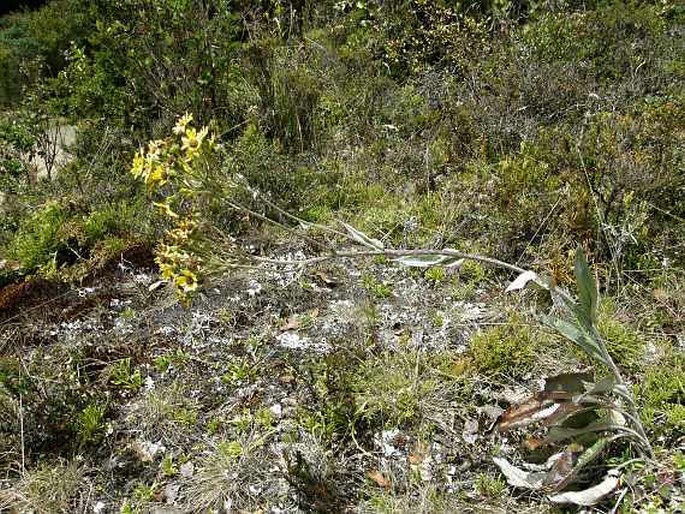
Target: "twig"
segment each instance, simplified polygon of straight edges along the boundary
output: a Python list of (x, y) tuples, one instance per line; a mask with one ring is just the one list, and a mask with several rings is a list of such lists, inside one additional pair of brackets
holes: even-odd
[(23, 404), (23, 395), (20, 391), (19, 396), (19, 413), (20, 433), (21, 455), (21, 468), (22, 476), (26, 473), (25, 463), (25, 448), (24, 427)]
[(229, 200), (226, 201), (228, 206), (238, 211), (242, 211), (257, 218), (277, 226), (290, 233), (299, 236), (312, 244), (321, 248), (328, 249), (327, 245), (319, 242), (307, 236), (302, 234), (295, 229), (281, 223), (268, 217), (249, 208)]
[(285, 261), (283, 260), (255, 257), (259, 261), (273, 264), (306, 266), (334, 259), (347, 258), (353, 259), (367, 257), (395, 257), (442, 256), (452, 257), (459, 259), (471, 260), (495, 267), (499, 267), (519, 274), (527, 271), (527, 270), (500, 260), (476, 254), (470, 254), (456, 250), (448, 249), (433, 250), (427, 249), (384, 249), (380, 250), (356, 251), (334, 253), (306, 259)]

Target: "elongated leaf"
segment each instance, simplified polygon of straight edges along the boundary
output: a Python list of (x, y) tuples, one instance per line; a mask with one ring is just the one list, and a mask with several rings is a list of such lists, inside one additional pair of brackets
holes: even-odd
[(352, 238), (359, 243), (364, 246), (371, 249), (376, 250), (383, 250), (384, 246), (382, 242), (376, 239), (371, 238), (368, 236), (357, 230), (353, 227), (343, 222), (342, 224)]
[(597, 298), (597, 287), (582, 249), (578, 248), (576, 252), (575, 261), (575, 272), (579, 301), (584, 314), (593, 324), (596, 320)]
[(505, 431), (510, 429), (523, 427), (540, 421), (554, 414), (560, 408), (561, 404), (550, 400), (541, 400), (537, 398), (531, 398), (523, 403), (510, 408), (501, 416), (497, 426), (498, 431)]
[(462, 258), (453, 258), (451, 259), (453, 260), (444, 262), (443, 265), (445, 267), (451, 267), (460, 268), (466, 260)]
[(548, 318), (548, 323), (560, 333), (564, 337), (575, 343), (591, 357), (605, 364), (607, 364), (596, 342), (583, 331), (576, 326), (564, 320), (557, 318)]
[(550, 428), (544, 440), (546, 444), (556, 443), (564, 440), (590, 434), (604, 432), (620, 431), (623, 427), (623, 425), (614, 423), (610, 420), (604, 418), (593, 422), (582, 428), (570, 428), (558, 426), (554, 426)]
[(507, 409), (499, 418), (497, 422), (497, 429), (502, 432), (514, 428), (518, 428), (542, 421), (546, 423), (551, 419), (555, 419), (559, 416), (567, 417), (571, 413), (579, 409), (580, 407), (570, 402), (573, 394), (565, 392), (555, 392), (541, 391), (522, 402)]
[(616, 379), (610, 375), (594, 383), (588, 381), (585, 384), (586, 391), (574, 398), (574, 401), (580, 403), (588, 401), (593, 402), (597, 401), (599, 399), (595, 395), (603, 395), (612, 391), (613, 391), (616, 385)]
[(612, 376), (607, 376), (593, 384), (587, 384), (587, 394), (589, 395), (606, 393), (607, 392), (612, 391), (616, 384), (616, 378)]
[(443, 255), (439, 255), (428, 255), (406, 256), (393, 259), (394, 262), (410, 267), (428, 267), (440, 265), (447, 266), (456, 266), (459, 261), (463, 262), (463, 259), (459, 259), (452, 256)]
[(540, 490), (545, 484), (545, 480), (547, 477), (547, 472), (532, 472), (526, 471), (511, 464), (507, 459), (499, 457), (494, 457), (493, 459), (494, 463), (498, 466), (507, 479), (508, 483), (515, 487), (533, 490)]
[(587, 333), (592, 333), (594, 328), (593, 321), (588, 315), (587, 311), (580, 303), (574, 303), (569, 305), (571, 311), (574, 315), (579, 327), (583, 329)]
[(580, 491), (574, 491), (562, 493), (550, 496), (549, 499), (552, 503), (563, 504), (573, 504), (581, 506), (591, 506), (596, 504), (609, 495), (618, 487), (619, 479), (616, 474), (609, 472), (601, 483), (587, 489)]
[(544, 390), (547, 391), (562, 391), (574, 393), (580, 393), (587, 390), (587, 384), (592, 382), (593, 378), (592, 373), (585, 372), (581, 373), (578, 372), (574, 373), (564, 373), (554, 376), (546, 378)]
[(538, 278), (536, 273), (529, 271), (525, 271), (518, 276), (505, 290), (505, 292), (509, 292), (522, 289), (531, 281), (534, 281)]
[(599, 456), (600, 454), (605, 448), (609, 443), (609, 438), (600, 438), (580, 456), (576, 462), (576, 466), (575, 467), (578, 471), (586, 466)]

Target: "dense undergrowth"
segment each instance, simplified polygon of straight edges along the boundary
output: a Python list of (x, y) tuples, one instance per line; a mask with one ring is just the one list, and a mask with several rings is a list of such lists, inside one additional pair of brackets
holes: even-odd
[[(319, 228), (342, 220), (392, 248), (453, 248), (491, 256), (551, 275), (562, 287), (572, 285), (573, 253), (581, 245), (592, 261), (603, 297), (596, 326), (632, 387), (659, 465), (636, 465), (619, 509), (675, 509), (683, 479), (685, 300), (685, 10), (679, 2), (562, 1), (544, 2), (225, 1), (53, 0), (40, 9), (0, 18), (0, 286), (7, 286), (0, 303), (0, 405), (0, 461), (8, 470), (0, 507), (51, 512), (93, 509), (86, 503), (107, 488), (111, 511), (135, 512), (163, 499), (166, 484), (185, 476), (191, 483), (184, 496), (190, 508), (268, 510), (286, 497), (270, 479), (268, 442), (278, 435), (286, 481), (303, 511), (452, 512), (486, 503), (494, 509), (543, 509), (544, 497), (502, 497), (508, 486), (487, 459), (502, 448), (480, 448), (467, 470), (472, 493), (427, 477), (423, 466), (440, 440), (455, 447), (443, 456), (447, 467), (469, 453), (445, 412), (460, 420), (460, 433), (492, 403), (506, 403), (501, 389), (592, 364), (535, 322), (532, 305), (548, 301), (532, 294), (518, 300), (499, 295), (507, 275), (467, 262), (456, 272), (439, 268), (406, 272), (428, 296), (440, 294), (463, 307), (461, 315), (440, 303), (420, 306), (432, 331), (443, 335), (450, 323), (469, 328), (467, 347), (414, 348), (410, 323), (403, 319), (388, 327), (387, 302), (404, 295), (398, 276), (377, 271), (382, 262), (362, 267), (355, 286), (354, 326), (333, 342), (333, 351), (301, 360), (270, 350), (269, 330), (259, 326), (260, 296), (251, 294), (244, 312), (229, 302), (210, 301), (212, 322), (199, 338), (237, 334), (215, 368), (204, 347), (186, 347), (142, 328), (142, 312), (157, 320), (154, 292), (144, 287), (121, 293), (112, 270), (128, 268), (124, 256), (156, 250), (163, 274), (175, 257), (168, 234), (179, 234), (177, 215), (191, 215), (201, 261), (188, 259), (165, 275), (192, 292), (201, 283), (209, 292), (234, 251), (269, 257), (281, 245), (306, 243), (308, 255), (343, 243)], [(52, 288), (89, 287), (101, 280), (109, 285), (100, 298), (59, 312), (49, 322), (75, 322), (82, 313), (112, 329), (101, 342), (42, 331), (47, 321), (11, 307), (17, 284)], [(161, 175), (146, 188), (129, 172), (134, 155), (158, 154), (171, 136), (179, 141), (175, 156), (192, 154), (194, 142), (177, 120), (188, 112), (213, 145), (185, 182)], [(299, 294), (278, 285), (273, 293), (279, 324), (314, 332), (325, 312), (315, 284), (334, 288), (335, 264), (318, 278), (299, 279)], [(209, 375), (228, 392), (256, 386), (296, 391), (302, 401), (287, 415), (269, 409), (265, 391), (226, 415), (217, 391), (189, 394), (190, 382)], [(136, 451), (110, 437), (110, 428), (139, 426), (146, 441), (163, 441), (169, 451), (162, 460), (122, 457), (122, 476), (102, 483), (105, 455), (118, 445)], [(66, 123), (78, 129), (70, 163), (47, 178), (37, 178), (28, 157), (50, 154), (49, 128)], [(470, 304), (491, 305), (497, 316), (470, 326)], [(107, 306), (122, 294), (133, 302), (108, 319)], [(391, 452), (371, 473), (361, 454)], [(605, 458), (630, 463), (632, 448), (627, 444)], [(136, 326), (122, 346), (115, 326)], [(303, 227), (294, 217), (311, 224), (301, 240), (288, 231)], [(396, 429), (404, 445), (377, 440)], [(196, 314), (176, 312), (191, 333)], [(399, 346), (383, 347), (387, 331), (396, 333)], [(402, 467), (393, 452), (402, 446), (410, 465)], [(232, 487), (220, 480), (226, 472), (238, 477)], [(260, 476), (264, 488), (241, 490)], [(161, 391), (146, 389), (147, 378), (160, 382)], [(45, 485), (59, 481), (59, 492)]]

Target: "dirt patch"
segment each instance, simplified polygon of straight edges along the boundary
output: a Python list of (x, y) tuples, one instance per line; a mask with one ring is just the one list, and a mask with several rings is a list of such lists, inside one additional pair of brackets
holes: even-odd
[(68, 289), (66, 285), (56, 282), (38, 278), (36, 278), (10, 284), (0, 289), (0, 323), (20, 315), (42, 307), (51, 311), (59, 309), (60, 306), (59, 301)]
[[(112, 297), (111, 286), (115, 285), (129, 269), (155, 269), (154, 257), (150, 248), (141, 244), (135, 244), (117, 256), (107, 259), (90, 271), (81, 282), (82, 289), (76, 288), (69, 284), (55, 280), (50, 280), (39, 277), (19, 277), (15, 281), (0, 288), (0, 323), (28, 315), (32, 318), (52, 322), (68, 321), (101, 303), (107, 303)], [(94, 294), (84, 294), (84, 288), (86, 293), (90, 293), (93, 288), (97, 290)]]

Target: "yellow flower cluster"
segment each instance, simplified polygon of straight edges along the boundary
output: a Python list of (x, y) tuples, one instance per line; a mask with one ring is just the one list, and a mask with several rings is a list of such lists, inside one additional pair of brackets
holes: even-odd
[(189, 303), (191, 294), (198, 289), (202, 267), (202, 259), (193, 252), (196, 234), (197, 223), (192, 201), (194, 190), (188, 185), (198, 182), (194, 178), (197, 168), (201, 165), (197, 159), (203, 155), (207, 155), (216, 147), (215, 142), (206, 126), (198, 130), (192, 126), (193, 116), (187, 113), (177, 121), (172, 130), (174, 136), (161, 140), (152, 140), (134, 156), (131, 172), (135, 177), (143, 181), (150, 192), (166, 193), (162, 200), (153, 203), (161, 215), (175, 223), (174, 227), (168, 230), (163, 241), (156, 250), (156, 260), (163, 278), (174, 285), (180, 301), (185, 305)]
[(163, 279), (173, 283), (177, 290), (179, 297), (182, 301), (188, 301), (190, 293), (196, 290), (200, 281), (198, 277), (203, 259), (177, 246), (165, 244), (161, 244), (158, 248), (155, 260), (159, 267)]
[(192, 174), (192, 162), (205, 151), (214, 149), (216, 145), (213, 135), (209, 137), (209, 130), (207, 126), (198, 130), (191, 125), (193, 118), (191, 114), (186, 113), (177, 122), (172, 131), (176, 138), (170, 138), (163, 140), (154, 140), (149, 142), (146, 148), (141, 148), (134, 157), (131, 172), (136, 178), (142, 179), (150, 190), (155, 190), (166, 184), (174, 177)]
[(147, 151), (142, 148), (134, 157), (131, 173), (137, 178), (142, 179), (150, 190), (156, 189), (166, 184), (171, 172), (171, 169), (166, 161), (166, 142), (162, 140), (156, 140), (148, 143)]

